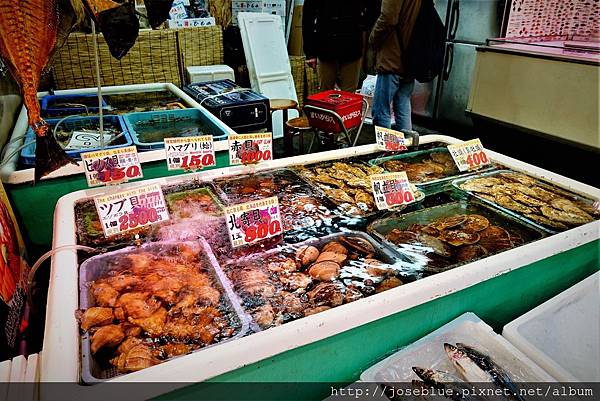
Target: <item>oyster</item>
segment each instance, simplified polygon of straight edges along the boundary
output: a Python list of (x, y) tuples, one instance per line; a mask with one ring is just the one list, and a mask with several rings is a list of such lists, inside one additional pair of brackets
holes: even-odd
[(503, 181), (500, 179), (492, 177), (485, 177), (483, 178), (477, 178), (469, 180), (461, 184), (460, 188), (466, 191), (472, 192), (476, 192), (487, 193), (491, 194), (493, 187), (502, 185)]
[(543, 215), (548, 218), (554, 220), (565, 223), (573, 225), (577, 225), (589, 223), (594, 220), (588, 215), (584, 216), (568, 211), (556, 209), (552, 207), (548, 206), (542, 206), (540, 209)]
[(344, 298), (345, 303), (349, 303), (357, 300), (363, 298), (363, 295), (361, 291), (355, 287), (351, 285), (350, 285), (346, 287)]
[(294, 291), (298, 289), (303, 289), (309, 286), (312, 282), (311, 277), (303, 273), (298, 272), (294, 272), (286, 275), (282, 275), (278, 278), (284, 285), (287, 290)]
[(365, 207), (360, 209), (365, 209), (365, 211), (369, 211), (373, 209), (375, 207), (375, 203), (372, 195), (366, 192), (361, 190), (362, 191), (357, 191), (354, 198), (354, 203), (358, 205), (363, 204), (365, 205)]
[(402, 231), (398, 229), (394, 229), (386, 235), (386, 239), (387, 239), (395, 244), (409, 243), (418, 241), (418, 237), (416, 233), (412, 231)]
[(343, 180), (341, 181), (334, 178), (324, 172), (321, 172), (317, 174), (312, 176), (311, 178), (315, 181), (322, 184), (331, 185), (340, 188), (344, 186)]
[(529, 186), (533, 186), (537, 184), (536, 180), (526, 175), (520, 173), (514, 172), (502, 172), (504, 173), (499, 173), (498, 176), (505, 179), (523, 184)]
[(454, 246), (471, 245), (477, 243), (480, 239), (480, 235), (475, 232), (471, 233), (465, 231), (459, 230), (445, 230), (440, 233), (439, 239), (450, 244)]
[(566, 199), (559, 198), (551, 201), (550, 206), (568, 213), (576, 215), (580, 217), (588, 222), (593, 221), (593, 218), (587, 213), (581, 209), (576, 205), (572, 202)]
[(255, 310), (253, 314), (253, 318), (260, 327), (264, 329), (270, 327), (273, 323), (275, 319), (275, 312), (271, 304), (267, 303)]
[(331, 198), (334, 201), (340, 203), (346, 203), (353, 204), (354, 202), (354, 198), (349, 195), (345, 190), (341, 189), (324, 189), (324, 193), (325, 193), (327, 197)]
[(267, 264), (267, 269), (272, 272), (291, 272), (299, 270), (296, 261), (291, 258), (284, 258), (286, 259), (271, 262)]
[(479, 245), (485, 248), (487, 252), (494, 253), (505, 249), (512, 248), (514, 244), (512, 243), (510, 234), (504, 229), (500, 227), (496, 226), (490, 226), (478, 234), (480, 235)]
[(323, 282), (324, 283), (320, 283), (308, 293), (309, 300), (316, 306), (329, 306), (333, 307), (341, 305), (343, 302), (344, 297), (341, 291), (336, 284)]
[(448, 246), (443, 242), (439, 239), (433, 236), (421, 233), (419, 233), (418, 236), (420, 242), (425, 246), (431, 249), (432, 252), (438, 255), (445, 257), (451, 257), (452, 255), (450, 250)]
[(526, 214), (527, 213), (535, 213), (535, 209), (531, 208), (513, 200), (510, 196), (504, 195), (496, 195), (496, 202), (501, 206), (513, 211)]
[(304, 316), (308, 316), (312, 315), (331, 309), (331, 307), (327, 306), (317, 306), (319, 307), (311, 308), (304, 310)]
[(525, 214), (524, 216), (529, 219), (537, 223), (554, 228), (562, 230), (567, 230), (569, 227), (562, 223), (558, 221), (536, 214)]
[(308, 272), (313, 279), (320, 281), (332, 281), (339, 277), (340, 271), (340, 264), (329, 260), (317, 262), (310, 266)]
[(437, 230), (440, 231), (459, 226), (467, 221), (467, 215), (455, 215), (457, 216), (452, 216), (439, 219), (434, 222), (429, 224), (428, 226)]

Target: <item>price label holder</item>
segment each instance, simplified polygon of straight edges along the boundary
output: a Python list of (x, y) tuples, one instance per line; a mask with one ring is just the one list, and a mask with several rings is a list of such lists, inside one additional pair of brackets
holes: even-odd
[(406, 172), (398, 172), (394, 173), (390, 173), (374, 175), (370, 175), (371, 184), (374, 197), (377, 206), (379, 210), (388, 210), (409, 204), (415, 201), (415, 196), (408, 179)]
[(234, 248), (250, 244), (282, 234), (283, 230), (279, 205), (277, 197), (271, 197), (265, 199), (232, 206), (225, 208), (225, 214), (231, 243)]
[(94, 198), (95, 205), (101, 222), (104, 235), (108, 237), (161, 222), (169, 220), (169, 216), (162, 190), (159, 184), (154, 184), (117, 192), (110, 194), (99, 196)]
[[(65, 150), (79, 150), (84, 149), (99, 148), (101, 145), (101, 136), (98, 132), (82, 131), (74, 131), (72, 134), (68, 144), (66, 145)], [(111, 140), (112, 136), (108, 134), (103, 134), (104, 138), (104, 143), (107, 144)]]
[(164, 140), (168, 170), (197, 170), (216, 165), (214, 145), (212, 134), (211, 135), (201, 136), (174, 138), (165, 138)]
[(377, 149), (388, 152), (398, 152), (407, 150), (407, 142), (405, 138), (405, 134), (403, 132), (397, 131), (382, 127), (376, 126), (375, 130)]
[(272, 160), (273, 159), (272, 140), (272, 133), (258, 133), (256, 134), (242, 134), (230, 135), (228, 139), (229, 143), (230, 166), (241, 165), (250, 165)]
[(448, 145), (448, 149), (460, 172), (476, 170), (490, 164), (491, 162), (480, 140), (481, 139), (474, 139), (458, 144)]
[(93, 187), (112, 184), (120, 184), (129, 180), (143, 178), (143, 175), (136, 147), (131, 146), (120, 148), (82, 153), (81, 155), (85, 170), (86, 178), (89, 187)]

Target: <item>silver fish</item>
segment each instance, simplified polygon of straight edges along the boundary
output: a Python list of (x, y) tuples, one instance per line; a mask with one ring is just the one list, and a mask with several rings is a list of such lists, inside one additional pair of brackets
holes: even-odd
[(426, 369), (418, 367), (412, 367), (413, 371), (428, 385), (438, 389), (447, 390), (449, 394), (446, 393), (446, 397), (455, 401), (476, 401), (470, 395), (471, 389), (469, 385), (460, 379), (446, 372), (430, 369)]
[(488, 356), (478, 351), (471, 347), (461, 343), (457, 343), (456, 348), (468, 356), (480, 369), (489, 374), (494, 384), (500, 388), (509, 390), (512, 395), (512, 398), (519, 401), (526, 401), (523, 397), (519, 395), (519, 391), (508, 374)]
[(481, 368), (468, 356), (464, 350), (460, 349), (453, 345), (445, 342), (444, 347), (445, 351), (450, 361), (465, 380), (474, 383), (480, 383), (493, 382), (493, 378), (490, 372), (485, 371)]

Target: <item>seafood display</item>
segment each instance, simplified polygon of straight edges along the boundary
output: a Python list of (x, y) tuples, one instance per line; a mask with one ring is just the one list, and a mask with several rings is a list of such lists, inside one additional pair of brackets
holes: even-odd
[(422, 151), (411, 154), (405, 154), (377, 159), (370, 160), (370, 164), (382, 167), (388, 172), (397, 172), (406, 171), (410, 183), (421, 184), (435, 182), (461, 174), (450, 154), (445, 148), (439, 148), (426, 151)]
[(310, 227), (330, 226), (332, 217), (331, 208), (326, 200), (316, 194), (311, 187), (290, 170), (275, 170), (275, 171), (237, 178), (219, 179), (215, 180), (215, 184), (223, 193), (223, 198), (227, 200), (227, 205), (234, 205), (274, 196), (278, 197), (283, 219), (284, 230), (298, 230)]
[(36, 180), (65, 165), (74, 162), (58, 144), (49, 130), (48, 124), (40, 117), (41, 110), (37, 95), (42, 72), (46, 69), (53, 54), (64, 42), (76, 20), (74, 4), (66, 0), (30, 0), (17, 4), (10, 0), (1, 0), (0, 5), (0, 55), (5, 64), (22, 92), (23, 102), (27, 110), (29, 126), (33, 129), (36, 135), (36, 162), (35, 175)]
[(510, 217), (497, 213), (479, 202), (462, 201), (418, 211), (400, 216), (394, 216), (373, 222), (370, 228), (376, 235), (394, 245), (397, 251), (411, 261), (412, 270), (425, 276), (441, 272), (465, 263), (471, 262), (521, 245), (530, 241), (540, 239), (543, 234)]
[(171, 219), (179, 220), (192, 219), (202, 214), (208, 214), (214, 216), (222, 215), (222, 205), (213, 192), (207, 186), (193, 189), (167, 193), (165, 197), (169, 210)]
[(244, 308), (251, 314), (256, 325), (261, 329), (266, 329), (286, 322), (317, 313), (402, 285), (407, 281), (396, 268), (395, 259), (385, 252), (368, 236), (358, 233), (331, 235), (320, 240), (266, 252), (225, 264), (223, 269), (231, 281), (235, 291), (241, 297)]
[(370, 175), (379, 174), (384, 172), (382, 168), (375, 166), (370, 166), (361, 162), (335, 162), (316, 165), (297, 167), (298, 173), (303, 177), (321, 189), (326, 196), (333, 202), (338, 205), (344, 213), (356, 216), (363, 216), (377, 211), (371, 188)]
[(106, 379), (107, 370), (122, 373), (140, 370), (160, 363), (170, 358), (186, 354), (207, 346), (244, 334), (243, 319), (237, 313), (223, 285), (218, 279), (204, 248), (197, 243), (178, 243), (180, 244), (155, 243), (147, 247), (127, 249), (91, 258), (82, 265), (80, 271), (80, 285), (86, 287), (81, 296), (82, 309), (78, 315), (80, 327), (84, 334), (82, 346), (90, 361), (93, 378)]
[(487, 201), (515, 213), (544, 227), (554, 231), (560, 231), (591, 222), (600, 217), (600, 211), (594, 208), (591, 201), (587, 201), (581, 197), (552, 185), (539, 181), (524, 174), (510, 171), (503, 171), (466, 180), (457, 184), (459, 188)]
[(121, 114), (137, 112), (159, 111), (185, 109), (186, 108), (181, 99), (169, 91), (164, 91), (121, 94), (108, 95), (104, 97), (109, 106), (110, 111), (116, 113)]

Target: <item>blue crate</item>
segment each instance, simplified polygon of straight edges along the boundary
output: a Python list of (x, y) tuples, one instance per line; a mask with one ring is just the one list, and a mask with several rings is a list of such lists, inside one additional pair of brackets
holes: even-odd
[[(54, 107), (55, 102), (67, 103), (71, 103), (75, 104), (80, 103), (84, 100), (92, 100), (93, 104), (95, 98), (95, 106), (88, 106), (87, 111), (92, 114), (97, 114), (99, 110), (97, 103), (97, 94), (82, 94), (78, 95), (46, 95), (41, 100), (41, 111), (42, 117), (58, 117), (70, 115), (86, 114), (86, 108), (77, 106), (63, 107)], [(103, 108), (106, 109), (108, 105), (104, 98), (102, 100)]]
[[(132, 139), (121, 116), (112, 115), (103, 117), (104, 126), (117, 126), (124, 135), (117, 140), (118, 144), (107, 146), (104, 149), (112, 149), (132, 145)], [(84, 128), (91, 129), (97, 129), (99, 125), (99, 117), (73, 117), (63, 121), (60, 126), (70, 130), (79, 130)], [(30, 127), (25, 136), (25, 143), (31, 143), (21, 150), (21, 155), (20, 160), (22, 164), (30, 166), (35, 166), (35, 153), (36, 149), (35, 134)], [(90, 148), (83, 150), (70, 150), (66, 151), (67, 155), (79, 160), (81, 159), (81, 153), (99, 150), (101, 148)], [(54, 128), (61, 119), (51, 119), (47, 121), (50, 127), (48, 134), (51, 135)]]
[(194, 122), (201, 126), (205, 127), (199, 135), (212, 135), (214, 141), (227, 139), (228, 135), (224, 130), (219, 127), (208, 117), (198, 109), (185, 109), (183, 110), (153, 111), (147, 112), (130, 113), (124, 115), (125, 123), (134, 143), (140, 151), (160, 149), (164, 149), (164, 141), (144, 142), (140, 137), (138, 133), (140, 126), (146, 124), (163, 129), (169, 129), (176, 122)]

